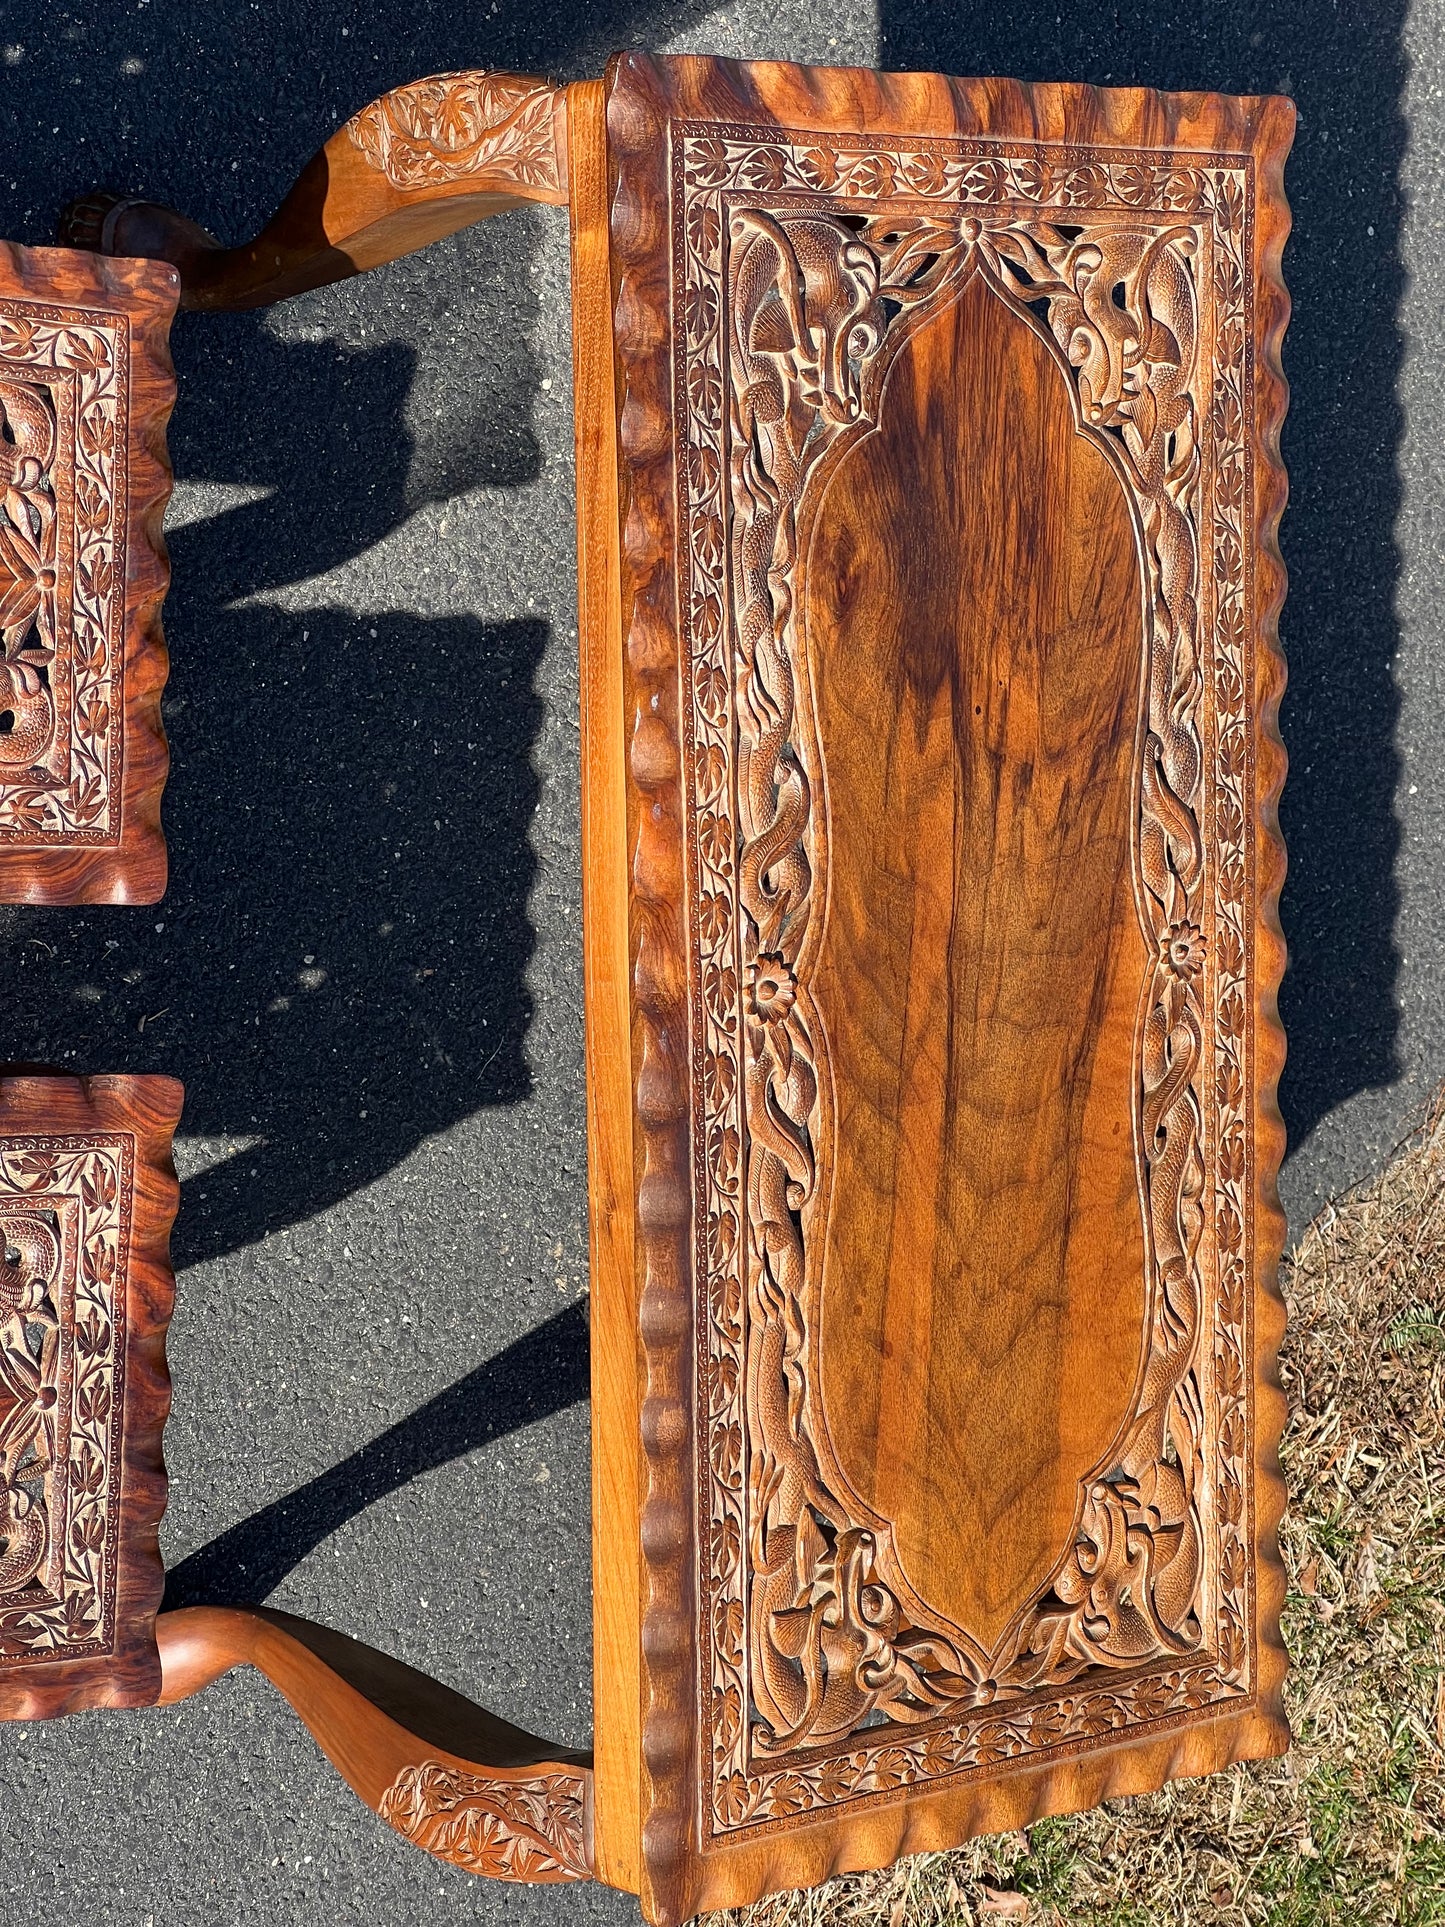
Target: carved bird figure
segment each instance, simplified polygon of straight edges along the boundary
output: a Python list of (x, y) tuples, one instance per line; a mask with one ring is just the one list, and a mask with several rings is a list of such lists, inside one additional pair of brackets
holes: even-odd
[(45, 399), (33, 387), (13, 381), (0, 381), (0, 411), (3, 415), (4, 438), (0, 438), (0, 487), (33, 490), (46, 479), (55, 454), (55, 418)]

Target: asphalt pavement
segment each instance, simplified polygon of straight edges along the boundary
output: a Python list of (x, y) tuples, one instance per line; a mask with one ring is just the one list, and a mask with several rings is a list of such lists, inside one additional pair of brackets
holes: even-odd
[[(166, 1550), (173, 1601), (260, 1599), (341, 1626), (563, 1743), (587, 1743), (591, 1686), (575, 584), (565, 217), (531, 209), (261, 315), (179, 318), (171, 517), (169, 895), (155, 910), (1, 911), (3, 1056), (97, 1070), (168, 1070), (186, 1081)], [(329, 4), (329, 0), (77, 0), (40, 9), (0, 3), (0, 235), (46, 244), (60, 204), (98, 182), (176, 202), (230, 241), (254, 232), (319, 143), (368, 98), (423, 73), (486, 65), (579, 78), (624, 45), (1128, 84), (1292, 93), (1302, 116), (1290, 186), (1291, 379), (1286, 833), (1290, 843), (1286, 1201), (1295, 1225), (1389, 1150), (1445, 1071), (1442, 784), (1432, 742), (1445, 710), (1437, 637), (1445, 511), (1445, 385), (1439, 348), (1445, 0), (1257, 0), (1249, 4), (753, 0), (741, 5)], [(509, 1889), (455, 1873), (399, 1842), (348, 1793), (269, 1686), (243, 1673), (176, 1709), (0, 1729), (0, 1918), (14, 1927), (409, 1927), (422, 1921), (635, 1921), (636, 1903), (598, 1889)]]

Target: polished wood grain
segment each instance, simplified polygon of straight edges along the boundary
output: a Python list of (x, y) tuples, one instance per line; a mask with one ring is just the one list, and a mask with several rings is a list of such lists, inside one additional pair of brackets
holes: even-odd
[(154, 1703), (161, 1684), (154, 1625), (165, 1582), (157, 1534), (167, 1495), (161, 1438), (171, 1399), (164, 1344), (175, 1292), (167, 1247), (178, 1195), (170, 1145), (183, 1098), (180, 1084), (159, 1076), (24, 1075), (0, 1077), (0, 1481), (0, 1719), (44, 1719), (93, 1707), (130, 1707)]
[(664, 1922), (1280, 1748), (1277, 1300), (1278, 841), (1277, 454), (1287, 104), (623, 56), (609, 73), (626, 638), (633, 726), (634, 928), (644, 1399), (644, 1914)]
[(811, 982), (835, 1091), (833, 1198), (822, 1257), (820, 1385), (828, 1429), (846, 1475), (872, 1512), (896, 1523), (898, 1557), (915, 1590), (988, 1650), (1052, 1572), (1074, 1531), (1079, 1480), (1108, 1461), (1135, 1392), (1146, 1310), (1144, 1233), (1130, 1114), (1136, 1017), (1147, 960), (1132, 894), (1129, 856), (1141, 690), (1143, 599), (1127, 496), (1105, 453), (1077, 434), (1067, 381), (1047, 341), (976, 276), (899, 351), (882, 393), (877, 431), (855, 444), (830, 480), (812, 530), (802, 596), (828, 802), (829, 912)]
[(154, 902), (164, 893), (167, 869), (159, 806), (169, 764), (159, 705), (169, 668), (159, 614), (170, 576), (161, 525), (172, 482), (164, 435), (176, 392), (167, 336), (178, 293), (175, 272), (159, 262), (108, 261), (90, 253), (0, 245), (0, 696), (0, 902), (51, 904)]
[(237, 1666), (251, 1665), (271, 1681), (303, 1719), (327, 1757), (367, 1805), (406, 1839), (439, 1858), (472, 1873), (545, 1884), (589, 1878), (591, 1860), (591, 1756), (537, 1739), (410, 1667), (327, 1628), (282, 1612), (251, 1608), (198, 1607), (162, 1614), (156, 1628), (163, 1674), (160, 1704), (172, 1705), (191, 1696)]
[(394, 90), (355, 114), (310, 161), (275, 216), (252, 242), (225, 248), (189, 216), (155, 203), (98, 191), (71, 204), (60, 217), (60, 240), (107, 255), (132, 255), (170, 262), (178, 270), (183, 307), (214, 310), (259, 307), (383, 264), (496, 213), (530, 202), (567, 204), (567, 146), (565, 93), (538, 79), (486, 71), (436, 75)]

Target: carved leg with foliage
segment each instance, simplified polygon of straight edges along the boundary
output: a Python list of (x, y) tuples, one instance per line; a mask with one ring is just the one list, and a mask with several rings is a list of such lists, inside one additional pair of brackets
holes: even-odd
[(59, 238), (64, 246), (169, 261), (180, 272), (183, 308), (239, 309), (263, 306), (395, 259), (494, 214), (530, 201), (564, 206), (568, 198), (565, 92), (539, 79), (481, 71), (438, 75), (392, 91), (353, 116), (310, 161), (277, 213), (254, 241), (227, 249), (191, 219), (165, 206), (100, 190), (69, 205), (60, 217)]
[(287, 1614), (260, 1609), (197, 1607), (162, 1614), (156, 1623), (162, 1670), (161, 1705), (187, 1698), (237, 1666), (250, 1664), (265, 1675), (297, 1711), (331, 1762), (369, 1807), (412, 1843), (469, 1872), (517, 1881), (553, 1882), (589, 1879), (592, 1873), (592, 1754), (559, 1748), (527, 1734), (410, 1667), (327, 1628)]

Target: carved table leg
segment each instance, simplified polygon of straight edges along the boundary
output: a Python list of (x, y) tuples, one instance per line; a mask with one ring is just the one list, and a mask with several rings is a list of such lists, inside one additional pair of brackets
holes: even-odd
[(272, 1682), (302, 1718), (329, 1759), (365, 1803), (412, 1843), (469, 1872), (515, 1881), (552, 1882), (588, 1879), (592, 1874), (592, 1755), (555, 1747), (522, 1731), (402, 1663), (327, 1628), (290, 1615), (261, 1609), (198, 1607), (162, 1614), (156, 1623), (162, 1670), (161, 1705), (182, 1701), (238, 1665), (251, 1664)]
[(478, 72), (438, 75), (387, 93), (349, 120), (310, 161), (273, 219), (252, 242), (223, 248), (204, 228), (169, 207), (99, 191), (70, 204), (59, 218), (62, 244), (108, 254), (167, 260), (180, 271), (183, 308), (240, 309), (261, 306), (383, 264), (489, 216), (529, 201), (565, 205), (568, 199), (565, 91), (535, 78)]

